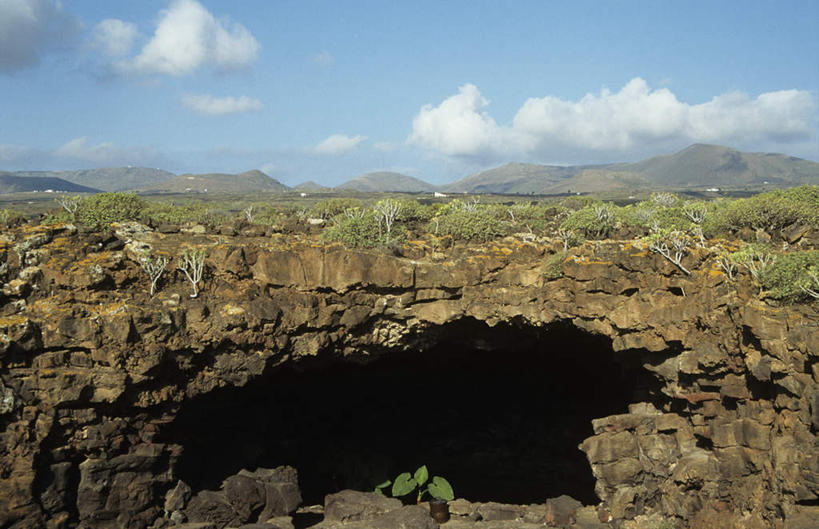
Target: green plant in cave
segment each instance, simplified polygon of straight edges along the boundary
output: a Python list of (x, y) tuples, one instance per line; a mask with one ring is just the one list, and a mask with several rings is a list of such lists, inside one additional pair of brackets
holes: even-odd
[(432, 497), (436, 499), (450, 501), (454, 499), (454, 492), (450, 484), (445, 478), (438, 476), (433, 476), (431, 480), (426, 465), (423, 465), (412, 474), (406, 472), (398, 475), (394, 481), (388, 480), (376, 486), (374, 491), (382, 493), (384, 488), (392, 485), (391, 491), (392, 497), (401, 497), (411, 493), (417, 489), (417, 502), (420, 503), (424, 495), (428, 493)]

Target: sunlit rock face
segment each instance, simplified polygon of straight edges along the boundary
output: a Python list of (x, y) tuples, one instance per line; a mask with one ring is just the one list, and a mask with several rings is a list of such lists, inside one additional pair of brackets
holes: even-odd
[[(326, 246), (313, 240), (192, 234), (162, 234), (133, 228), (106, 235), (81, 234), (70, 228), (29, 228), (4, 234), (0, 252), (4, 264), (0, 339), (0, 527), (146, 527), (181, 519), (191, 501), (197, 509), (233, 509), (222, 482), (246, 469), (296, 468), (304, 503), (321, 503), (323, 495), (347, 488), (363, 489), (421, 464), (451, 480), (460, 498), (536, 504), (564, 493), (598, 507), (600, 517), (623, 523), (654, 515), (703, 524), (740, 523), (747, 527), (772, 527), (784, 520), (793, 525), (815, 513), (819, 491), (819, 390), (819, 316), (812, 306), (771, 307), (756, 299), (745, 286), (728, 282), (705, 251), (691, 256), (686, 277), (667, 262), (623, 241), (591, 242), (573, 249), (558, 280), (544, 276), (544, 259), (558, 249), (549, 242), (525, 243), (511, 238), (480, 247), (454, 247), (435, 259), (407, 250), (404, 257)], [(207, 248), (207, 272), (196, 299), (181, 272), (170, 267), (153, 299), (147, 295), (148, 279), (133, 258), (133, 249), (146, 245), (174, 254), (182, 241)], [(230, 482), (257, 491), (272, 487), (267, 477), (243, 478)], [(247, 508), (257, 516), (265, 507), (261, 499)], [(166, 495), (175, 490), (173, 510), (168, 511)]]

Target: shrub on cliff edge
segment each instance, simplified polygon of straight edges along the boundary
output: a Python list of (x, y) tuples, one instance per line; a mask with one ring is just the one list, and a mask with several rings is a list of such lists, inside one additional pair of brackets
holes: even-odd
[(102, 229), (114, 222), (134, 221), (140, 219), (147, 206), (144, 200), (134, 194), (124, 193), (100, 193), (83, 199), (77, 211), (77, 218), (81, 223), (94, 229)]

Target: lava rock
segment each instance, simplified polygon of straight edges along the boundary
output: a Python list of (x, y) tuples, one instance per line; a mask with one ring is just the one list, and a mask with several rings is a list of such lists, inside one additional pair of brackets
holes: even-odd
[(578, 509), (582, 507), (581, 503), (568, 495), (563, 495), (556, 498), (548, 499), (546, 503), (546, 524), (552, 527), (558, 527), (565, 528), (576, 521), (576, 513)]
[(166, 512), (178, 511), (184, 509), (191, 497), (191, 488), (184, 482), (180, 480), (175, 487), (166, 493), (164, 508)]
[(336, 521), (351, 521), (368, 520), (378, 515), (400, 508), (402, 504), (398, 499), (390, 498), (378, 493), (368, 493), (349, 490), (344, 490), (337, 493), (326, 496), (325, 501), (325, 520)]
[(229, 525), (240, 525), (247, 521), (240, 518), (231, 506), (223, 492), (203, 490), (196, 494), (190, 501), (184, 512), (190, 522), (212, 522), (216, 529), (222, 529)]
[(227, 478), (223, 484), (223, 488), (226, 499), (242, 520), (250, 520), (252, 515), (260, 511), (266, 504), (265, 492), (264, 486), (249, 476), (238, 475)]

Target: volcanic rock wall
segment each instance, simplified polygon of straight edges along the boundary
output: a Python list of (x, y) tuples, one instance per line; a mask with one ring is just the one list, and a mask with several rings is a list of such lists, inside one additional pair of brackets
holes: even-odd
[[(797, 527), (817, 514), (819, 489), (819, 314), (814, 306), (774, 307), (756, 298), (745, 277), (729, 283), (705, 249), (686, 258), (692, 276), (685, 276), (669, 263), (626, 241), (591, 242), (571, 250), (559, 279), (545, 279), (544, 259), (557, 249), (547, 241), (527, 242), (511, 238), (478, 247), (458, 247), (430, 255), (417, 243), (402, 250), (403, 257), (346, 249), (296, 237), (229, 237), (216, 234), (160, 234), (134, 226), (122, 226), (116, 234), (84, 234), (67, 226), (27, 228), (1, 235), (0, 273), (4, 279), (0, 336), (0, 527), (146, 527), (162, 516), (165, 493), (177, 485), (175, 465), (184, 447), (157, 441), (157, 435), (189, 399), (225, 386), (240, 386), (283, 365), (324, 355), (358, 362), (394, 351), (423, 347), (435, 328), (463, 318), (536, 327), (562, 322), (611, 339), (615, 353), (638, 359), (663, 387), (646, 402), (627, 403), (631, 413), (595, 419), (593, 436), (581, 443), (597, 480), (596, 491), (615, 524), (644, 513), (660, 513), (687, 521), (694, 527), (734, 523), (747, 527)], [(207, 271), (200, 297), (191, 298), (182, 272), (169, 270), (157, 296), (147, 297), (148, 279), (135, 260), (135, 251), (146, 246), (175, 254), (186, 245), (208, 248)]]

